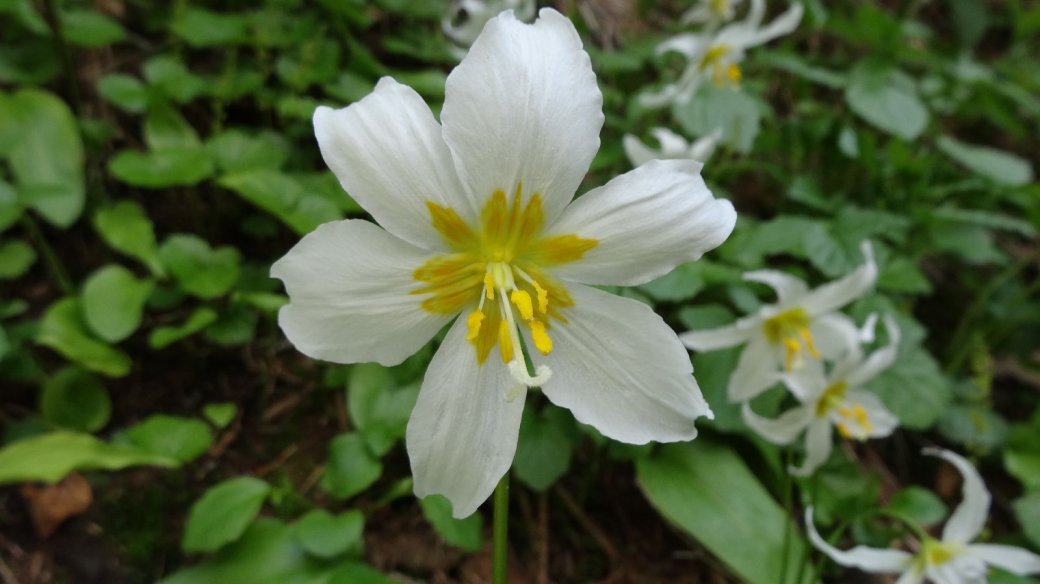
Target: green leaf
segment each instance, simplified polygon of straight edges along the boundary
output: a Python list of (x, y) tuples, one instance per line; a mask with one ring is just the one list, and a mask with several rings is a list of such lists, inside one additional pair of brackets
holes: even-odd
[(768, 65), (793, 74), (799, 77), (833, 89), (840, 89), (845, 87), (848, 82), (847, 76), (842, 73), (812, 65), (796, 53), (773, 50), (774, 51), (764, 51), (756, 55), (756, 60)]
[(419, 500), (424, 516), (447, 543), (467, 551), (474, 552), (481, 550), (483, 546), (482, 529), (483, 519), (479, 513), (475, 513), (463, 519), (453, 518), (451, 502), (445, 497), (441, 495), (431, 495)]
[(900, 490), (891, 497), (887, 510), (897, 514), (906, 519), (913, 525), (930, 526), (936, 525), (946, 517), (948, 509), (943, 500), (931, 491), (917, 486), (911, 486)]
[(673, 106), (673, 115), (682, 127), (690, 134), (696, 136), (704, 136), (710, 134), (717, 128), (723, 128), (722, 142), (743, 153), (749, 153), (760, 130), (763, 106), (759, 101), (742, 91), (716, 87), (712, 84), (708, 83), (702, 85), (699, 91), (687, 104)]
[(170, 236), (159, 249), (159, 257), (167, 270), (184, 290), (193, 295), (206, 299), (219, 297), (230, 291), (238, 277), (240, 260), (240, 255), (235, 248), (228, 246), (212, 249), (208, 243), (196, 236), (179, 234)]
[(928, 124), (930, 116), (928, 111), (919, 98), (911, 80), (901, 73), (887, 66), (868, 61), (858, 64), (852, 72), (850, 82), (845, 92), (845, 99), (852, 111), (877, 128), (908, 141), (913, 140), (920, 136)]
[(318, 509), (305, 514), (295, 525), (295, 534), (301, 545), (310, 553), (322, 558), (332, 558), (348, 552), (355, 556), (361, 556), (363, 542), (362, 537), (365, 520), (363, 513), (356, 510), (334, 516), (324, 510)]
[(915, 262), (906, 257), (896, 257), (885, 262), (878, 276), (877, 285), (880, 290), (917, 294), (930, 294), (933, 289), (931, 283), (923, 273)]
[[(22, 209), (18, 202), (16, 191), (10, 184), (0, 178), (0, 234), (15, 223), (22, 217)], [(0, 94), (1, 99), (3, 94)]]
[(913, 346), (902, 349), (894, 365), (879, 375), (869, 386), (875, 391), (885, 404), (899, 419), (902, 425), (912, 429), (923, 430), (932, 427), (945, 412), (952, 398), (949, 382), (940, 371), (935, 359), (924, 349), (919, 346)]
[(151, 58), (142, 68), (145, 79), (165, 95), (181, 103), (189, 102), (206, 91), (206, 81), (202, 78), (191, 73), (180, 60), (175, 57), (167, 55), (162, 55)]
[(213, 440), (209, 426), (200, 420), (157, 414), (126, 430), (125, 437), (132, 443), (145, 450), (184, 462), (188, 462), (205, 453), (212, 444)]
[(939, 422), (938, 428), (944, 437), (950, 441), (966, 445), (968, 449), (974, 452), (990, 452), (1000, 447), (1008, 435), (1009, 429), (1007, 421), (998, 413), (986, 406), (956, 404), (948, 408)]
[(1013, 153), (989, 147), (968, 144), (945, 135), (937, 138), (936, 145), (945, 154), (955, 161), (969, 170), (979, 175), (990, 179), (998, 183), (1010, 186), (1022, 186), (1034, 180), (1034, 172), (1029, 161)]
[(66, 367), (47, 381), (40, 396), (40, 413), (48, 423), (69, 430), (88, 432), (95, 432), (101, 429), (108, 423), (111, 412), (111, 402), (107, 391), (100, 379), (88, 372), (76, 367)]
[(396, 442), (404, 437), (409, 417), (418, 397), (419, 384), (400, 386), (393, 382), (387, 369), (375, 363), (366, 363), (355, 366), (351, 371), (348, 383), (348, 411), (354, 425), (364, 437), (370, 449), (378, 456), (385, 454)]
[(575, 424), (573, 418), (567, 411), (548, 405), (541, 413), (536, 413), (530, 408), (525, 408), (519, 431), (519, 439), (513, 465), (516, 477), (529, 487), (538, 492), (544, 492), (566, 473), (570, 466), (575, 443)]
[(218, 168), (227, 173), (250, 170), (276, 170), (284, 164), (289, 155), (289, 144), (281, 135), (271, 132), (265, 132), (252, 136), (240, 129), (231, 129), (211, 137), (206, 144)]
[(165, 101), (160, 101), (149, 108), (144, 123), (143, 133), (145, 142), (151, 150), (181, 149), (186, 150), (200, 148), (202, 143), (194, 129), (175, 108)]
[(225, 481), (207, 490), (202, 496), (190, 509), (182, 542), (182, 548), (187, 552), (214, 551), (240, 538), (261, 508), (271, 489), (267, 483), (254, 477), (243, 476)]
[(1025, 534), (1035, 546), (1040, 547), (1040, 492), (1034, 492), (1014, 501), (1013, 506), (1014, 511), (1019, 523), (1022, 527)]
[(64, 431), (59, 431), (18, 441), (0, 450), (0, 484), (6, 484), (35, 481), (55, 483), (74, 470), (115, 470), (138, 465), (151, 465), (172, 468), (179, 465), (176, 460), (145, 451), (129, 445), (106, 444), (87, 434)]
[(192, 335), (202, 330), (218, 319), (218, 313), (210, 307), (199, 307), (191, 314), (185, 322), (180, 325), (159, 327), (154, 330), (149, 337), (149, 345), (154, 349), (161, 349), (177, 341)]
[(98, 211), (94, 218), (94, 226), (104, 241), (115, 250), (140, 260), (157, 276), (166, 275), (158, 256), (158, 251), (152, 223), (141, 206), (134, 201), (122, 200), (111, 206)]
[(60, 17), (63, 33), (68, 42), (72, 44), (87, 47), (102, 47), (123, 40), (126, 36), (126, 32), (118, 22), (94, 10), (88, 9), (69, 9), (60, 12)]
[(323, 487), (335, 498), (344, 499), (354, 496), (367, 488), (382, 475), (382, 463), (369, 452), (361, 435), (356, 433), (347, 433), (338, 436), (329, 443), (329, 457), (322, 483)]
[(678, 302), (691, 299), (707, 286), (707, 283), (701, 274), (702, 266), (698, 263), (686, 263), (678, 266), (667, 274), (640, 286), (639, 289), (655, 300), (667, 302)]
[(249, 42), (248, 25), (248, 20), (243, 16), (231, 14), (222, 14), (201, 8), (190, 6), (181, 10), (171, 25), (171, 30), (190, 45), (197, 48), (243, 44)]
[[(667, 519), (700, 542), (744, 581), (750, 584), (774, 584), (782, 576), (788, 582), (801, 584), (815, 581), (810, 574), (797, 578), (800, 561), (808, 551), (797, 527), (761, 484), (756, 476), (731, 449), (702, 438), (694, 442), (661, 445), (653, 455), (636, 460), (636, 475), (647, 498)], [(781, 576), (782, 565), (787, 567), (787, 575)]]
[(241, 303), (234, 303), (224, 309), (219, 315), (218, 319), (205, 328), (205, 336), (215, 343), (228, 346), (246, 344), (255, 338), (256, 327), (258, 319), (257, 313)]
[(947, 206), (943, 206), (929, 211), (933, 217), (952, 221), (958, 221), (988, 228), (1017, 233), (1026, 237), (1034, 237), (1038, 234), (1036, 228), (1027, 221), (999, 213), (981, 210), (965, 209), (959, 209)]
[(81, 215), (85, 199), (83, 143), (73, 114), (64, 102), (50, 93), (35, 89), (23, 89), (12, 95), (7, 100), (11, 115), (18, 120), (18, 136), (8, 153), (8, 160), (20, 199), (24, 205), (31, 207), (50, 223), (63, 228), (70, 226)]
[(51, 305), (41, 320), (36, 339), (37, 343), (51, 348), (88, 369), (110, 377), (121, 377), (129, 373), (132, 363), (126, 354), (90, 336), (81, 318), (80, 307), (76, 297), (67, 297)]
[(131, 185), (149, 188), (163, 188), (173, 186), (192, 186), (213, 175), (213, 166), (208, 151), (200, 146), (187, 148), (169, 148), (145, 153), (127, 150), (120, 152), (109, 160), (109, 171), (118, 179)]
[(218, 428), (225, 428), (234, 419), (237, 414), (237, 406), (233, 403), (229, 402), (208, 404), (203, 409), (203, 414), (205, 418)]
[(245, 171), (227, 175), (218, 180), (220, 185), (236, 192), (247, 200), (275, 216), (301, 235), (309, 233), (322, 223), (342, 219), (342, 215), (336, 205), (324, 198), (306, 193), (301, 185), (289, 176), (274, 170), (261, 170)]
[(110, 343), (116, 343), (128, 337), (140, 326), (145, 304), (154, 286), (154, 282), (150, 280), (138, 280), (133, 273), (121, 266), (113, 264), (101, 268), (92, 274), (84, 284), (81, 301), (84, 319), (98, 337)]
[(2, 243), (0, 243), (0, 280), (6, 280), (17, 279), (26, 273), (35, 262), (37, 257), (35, 252), (31, 246), (25, 242), (20, 240), (15, 240)]
[(98, 93), (105, 99), (114, 105), (130, 113), (141, 113), (146, 109), (149, 94), (146, 86), (138, 79), (129, 75), (115, 73), (106, 75), (99, 80), (96, 86)]

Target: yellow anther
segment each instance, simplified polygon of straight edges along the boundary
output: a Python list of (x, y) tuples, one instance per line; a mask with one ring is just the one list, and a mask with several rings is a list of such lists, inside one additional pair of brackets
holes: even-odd
[(726, 76), (731, 83), (738, 84), (742, 79), (742, 72), (741, 68), (738, 64), (734, 63), (728, 66), (726, 70)]
[(503, 363), (508, 363), (513, 360), (514, 350), (512, 344), (510, 326), (506, 320), (500, 321), (498, 336), (498, 341)]
[(540, 286), (538, 282), (534, 281), (531, 282), (535, 289), (537, 294), (538, 308), (541, 313), (546, 314), (548, 307), (548, 291)]
[(486, 272), (484, 276), (484, 286), (487, 300), (494, 300), (494, 279), (490, 272)]
[(783, 342), (786, 349), (785, 356), (785, 367), (787, 371), (792, 371), (797, 363), (801, 363), (800, 359), (796, 362), (796, 356), (800, 358), (801, 347), (799, 343), (795, 339), (785, 338)]
[(847, 439), (853, 438), (848, 426), (844, 423), (837, 423), (837, 427), (841, 436)]
[(804, 327), (799, 330), (799, 335), (803, 340), (807, 351), (816, 359), (820, 359), (821, 355), (815, 346), (814, 341), (809, 329)]
[(520, 313), (522, 318), (526, 321), (531, 321), (534, 317), (532, 300), (528, 292), (521, 290), (514, 290), (511, 294), (510, 299), (516, 306)]
[(475, 309), (467, 318), (467, 324), (468, 330), (466, 340), (474, 340), (479, 334), (482, 322), (486, 316), (480, 311)]
[(699, 65), (701, 70), (705, 70), (709, 67), (716, 65), (725, 55), (730, 49), (729, 45), (725, 44), (720, 44), (713, 46), (706, 52)]
[(544, 322), (536, 320), (530, 323), (532, 338), (536, 348), (544, 355), (548, 355), (553, 350), (553, 344), (551, 339), (545, 330)]
[(839, 407), (838, 412), (843, 418), (851, 419), (855, 417), (854, 410), (848, 407)]

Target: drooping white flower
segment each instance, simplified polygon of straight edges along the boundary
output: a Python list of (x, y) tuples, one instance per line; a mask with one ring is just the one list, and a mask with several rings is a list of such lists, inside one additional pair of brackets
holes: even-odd
[(450, 48), (457, 58), (462, 59), (490, 19), (507, 10), (512, 10), (517, 19), (524, 22), (529, 22), (534, 19), (536, 6), (535, 0), (454, 0), (446, 16), (442, 21), (442, 30), (456, 45)]
[(700, 0), (682, 15), (680, 20), (682, 24), (698, 24), (703, 25), (710, 30), (717, 28), (720, 24), (734, 20), (736, 7), (744, 0)]
[(691, 161), (656, 161), (629, 172), (571, 202), (599, 146), (603, 102), (589, 58), (571, 21), (552, 9), (543, 9), (535, 25), (522, 24), (509, 11), (490, 20), (462, 63), (448, 77), (440, 125), (416, 91), (389, 78), (382, 78), (371, 95), (343, 109), (318, 108), (313, 119), (322, 155), (343, 186), (382, 226), (355, 219), (324, 224), (308, 235), (272, 267), (272, 275), (284, 281), (291, 302), (279, 312), (279, 324), (294, 346), (311, 357), (342, 363), (374, 361), (389, 366), (400, 363), (455, 319), (426, 373), (405, 437), (418, 497), (441, 493), (451, 499), (455, 517), (468, 516), (485, 500), (513, 460), (527, 387), (540, 386), (548, 398), (609, 437), (628, 443), (688, 440), (696, 436), (695, 418), (712, 415), (693, 377), (689, 356), (670, 327), (644, 304), (597, 290), (590, 285), (639, 285), (697, 258), (726, 239), (735, 224), (735, 211), (728, 201), (714, 199), (699, 175), (701, 164)]
[(697, 140), (692, 144), (688, 143), (685, 138), (665, 128), (659, 127), (649, 130), (660, 143), (660, 150), (654, 150), (648, 147), (632, 134), (626, 134), (623, 138), (623, 147), (632, 165), (637, 167), (651, 160), (675, 160), (679, 159), (694, 160), (700, 162), (706, 161), (714, 151), (723, 132), (722, 128), (718, 128), (709, 134)]
[(834, 548), (819, 535), (813, 523), (812, 508), (806, 510), (806, 526), (810, 539), (815, 546), (840, 565), (875, 573), (901, 573), (897, 584), (919, 584), (926, 579), (937, 584), (985, 584), (989, 565), (997, 567), (1020, 576), (1040, 574), (1040, 556), (1021, 548), (1004, 545), (971, 543), (984, 527), (991, 502), (991, 497), (976, 469), (964, 458), (950, 451), (930, 447), (924, 453), (943, 458), (955, 466), (963, 477), (963, 501), (947, 521), (940, 540), (930, 539), (920, 542), (920, 550), (915, 554), (896, 549), (880, 549), (860, 546), (844, 551)]
[(689, 331), (679, 336), (689, 349), (701, 351), (720, 349), (747, 343), (728, 384), (728, 396), (731, 402), (744, 402), (758, 395), (775, 383), (777, 370), (794, 371), (803, 367), (807, 357), (834, 361), (840, 357), (860, 334), (852, 319), (836, 311), (859, 297), (872, 287), (877, 277), (877, 268), (870, 243), (864, 240), (861, 250), (866, 259), (865, 263), (844, 277), (812, 290), (800, 279), (780, 271), (764, 270), (745, 273), (743, 279), (769, 285), (776, 290), (777, 303), (761, 307), (756, 314), (745, 317), (733, 324), (721, 328)]
[(687, 61), (685, 69), (676, 82), (664, 86), (660, 91), (643, 93), (639, 97), (640, 104), (649, 108), (658, 108), (674, 103), (684, 104), (690, 100), (705, 79), (709, 79), (719, 87), (738, 85), (742, 78), (740, 64), (743, 60), (747, 49), (764, 44), (795, 30), (800, 22), (804, 11), (801, 2), (795, 2), (782, 14), (766, 26), (762, 25), (765, 12), (765, 0), (751, 0), (749, 12), (745, 20), (728, 25), (715, 32), (707, 33), (684, 33), (662, 42), (656, 49), (659, 54), (674, 51), (684, 56)]
[(900, 336), (898, 325), (888, 316), (885, 321), (889, 339), (888, 343), (865, 358), (857, 341), (828, 373), (820, 360), (809, 360), (801, 370), (780, 375), (781, 379), (801, 403), (774, 419), (761, 417), (752, 410), (749, 401), (743, 404), (742, 415), (745, 422), (751, 429), (775, 444), (789, 444), (802, 434), (806, 434), (806, 459), (800, 467), (790, 469), (793, 475), (810, 476), (828, 457), (832, 449), (832, 430), (837, 428), (841, 436), (847, 439), (863, 440), (891, 435), (900, 420), (889, 411), (875, 394), (863, 389), (866, 384), (895, 362)]

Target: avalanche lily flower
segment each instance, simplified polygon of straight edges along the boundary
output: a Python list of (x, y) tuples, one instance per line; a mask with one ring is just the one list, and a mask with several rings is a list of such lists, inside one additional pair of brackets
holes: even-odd
[(697, 140), (692, 144), (688, 143), (683, 137), (665, 128), (660, 127), (651, 129), (651, 134), (657, 139), (661, 146), (660, 150), (656, 151), (646, 146), (635, 136), (627, 133), (623, 138), (623, 147), (632, 165), (637, 167), (651, 160), (660, 159), (684, 159), (702, 162), (706, 161), (714, 151), (723, 132), (722, 128), (718, 128), (708, 135)]
[(700, 24), (712, 29), (717, 28), (721, 23), (732, 21), (735, 15), (735, 8), (744, 0), (700, 0), (697, 4), (685, 12), (680, 19), (682, 24)]
[(832, 449), (832, 428), (836, 427), (843, 438), (863, 441), (890, 435), (898, 425), (898, 420), (875, 395), (862, 387), (895, 362), (900, 335), (897, 324), (888, 316), (885, 321), (889, 342), (865, 359), (857, 342), (832, 369), (829, 374), (825, 372), (821, 361), (811, 360), (799, 371), (781, 375), (781, 379), (801, 403), (775, 419), (764, 418), (754, 413), (748, 401), (743, 404), (742, 416), (748, 426), (767, 440), (776, 444), (788, 444), (804, 432), (806, 436), (806, 458), (801, 467), (790, 469), (793, 475), (809, 476), (826, 461)]
[(687, 60), (686, 67), (678, 80), (656, 92), (645, 93), (639, 96), (640, 105), (650, 108), (660, 108), (672, 103), (684, 104), (689, 102), (704, 79), (709, 79), (718, 87), (737, 86), (742, 78), (741, 64), (747, 49), (764, 44), (795, 30), (800, 22), (804, 9), (801, 3), (795, 1), (789, 9), (767, 25), (761, 25), (765, 12), (765, 0), (752, 0), (747, 19), (726, 26), (715, 33), (687, 33), (678, 35), (661, 43), (656, 50), (659, 55), (671, 51), (681, 53)]
[(513, 461), (527, 388), (539, 385), (548, 398), (609, 437), (627, 443), (688, 440), (696, 437), (695, 418), (712, 414), (694, 379), (688, 354), (668, 325), (645, 305), (597, 290), (590, 285), (639, 285), (697, 258), (726, 239), (735, 224), (735, 211), (728, 201), (713, 199), (693, 161), (656, 161), (629, 172), (571, 202), (596, 152), (603, 120), (602, 99), (589, 58), (571, 21), (552, 9), (543, 9), (535, 25), (524, 24), (508, 11), (490, 20), (462, 63), (448, 75), (440, 125), (415, 90), (384, 77), (369, 96), (343, 109), (317, 108), (313, 119), (323, 158), (345, 188), (380, 224), (348, 219), (318, 226), (272, 267), (272, 275), (283, 280), (291, 301), (279, 312), (279, 324), (291, 342), (308, 356), (338, 363), (377, 362), (390, 367), (401, 362), (454, 320), (428, 369), (407, 428), (406, 442), (418, 497), (440, 493), (451, 500), (455, 517), (469, 516), (486, 499)]
[(858, 338), (859, 332), (850, 318), (836, 311), (865, 293), (877, 279), (877, 268), (869, 242), (865, 241), (860, 245), (867, 262), (849, 274), (840, 279), (810, 291), (803, 280), (782, 272), (767, 270), (744, 273), (744, 279), (769, 285), (777, 292), (777, 303), (764, 306), (755, 314), (741, 319), (731, 325), (714, 329), (689, 331), (679, 336), (688, 348), (704, 352), (747, 343), (728, 385), (728, 396), (731, 402), (742, 402), (752, 399), (773, 385), (777, 379), (775, 373), (779, 369), (789, 372), (802, 368), (809, 358), (836, 361), (852, 343), (848, 340)]
[(978, 536), (985, 524), (991, 502), (991, 497), (977, 471), (966, 459), (950, 451), (930, 447), (923, 453), (943, 458), (955, 466), (963, 477), (963, 501), (947, 521), (940, 541), (925, 536), (916, 555), (897, 549), (877, 549), (860, 545), (846, 552), (832, 547), (818, 534), (813, 523), (812, 508), (806, 510), (806, 525), (810, 539), (815, 546), (840, 565), (875, 573), (902, 573), (896, 584), (919, 584), (926, 579), (937, 584), (986, 584), (988, 566), (995, 566), (1019, 576), (1040, 574), (1040, 556), (1021, 548), (1005, 545), (969, 543)]
[(535, 0), (455, 0), (452, 4), (447, 16), (442, 21), (442, 29), (446, 36), (454, 42), (456, 46), (451, 47), (453, 53), (460, 60), (464, 57), (470, 46), (474, 43), (489, 20), (506, 10), (513, 10), (516, 18), (524, 22), (530, 22), (535, 17)]

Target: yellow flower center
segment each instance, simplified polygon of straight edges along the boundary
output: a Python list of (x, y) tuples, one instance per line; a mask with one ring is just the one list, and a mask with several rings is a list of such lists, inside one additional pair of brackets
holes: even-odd
[(937, 567), (950, 561), (955, 557), (963, 552), (963, 545), (952, 543), (944, 543), (932, 538), (926, 538), (923, 543), (920, 551), (916, 557), (914, 564), (915, 571), (918, 575), (925, 573), (928, 566)]
[(839, 407), (845, 399), (845, 395), (848, 388), (848, 384), (842, 380), (826, 388), (816, 406), (816, 416), (823, 417), (831, 411)]
[(785, 369), (790, 371), (800, 368), (804, 363), (804, 352), (808, 352), (813, 357), (819, 360), (820, 354), (815, 346), (814, 341), (809, 329), (812, 322), (811, 318), (803, 308), (793, 308), (766, 319), (763, 325), (764, 336), (772, 343), (785, 345)]
[(720, 17), (725, 16), (728, 12), (730, 8), (730, 4), (729, 0), (710, 0), (709, 6), (711, 11), (715, 14)]
[(710, 76), (714, 84), (719, 87), (734, 86), (738, 85), (742, 79), (742, 71), (738, 63), (726, 61), (725, 57), (730, 53), (731, 48), (728, 44), (720, 43), (709, 48), (699, 63), (700, 71), (706, 71), (710, 69)]
[(552, 320), (567, 323), (561, 311), (573, 305), (573, 300), (560, 282), (544, 269), (579, 259), (598, 244), (596, 240), (570, 235), (543, 236), (544, 218), (541, 195), (534, 192), (525, 203), (521, 183), (510, 200), (501, 189), (494, 192), (482, 210), (478, 225), (470, 226), (453, 210), (427, 201), (433, 225), (441, 234), (452, 251), (433, 258), (415, 271), (414, 278), (424, 284), (412, 293), (427, 296), (420, 305), (427, 311), (438, 314), (456, 314), (468, 308), (472, 310), (466, 318), (467, 338), (476, 349), (478, 362), (483, 364), (494, 347), (498, 345), (503, 362), (526, 373), (517, 327), (527, 326), (536, 349), (545, 356), (553, 350), (553, 344), (549, 334)]

